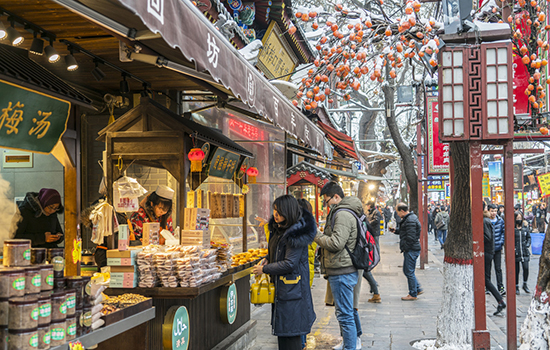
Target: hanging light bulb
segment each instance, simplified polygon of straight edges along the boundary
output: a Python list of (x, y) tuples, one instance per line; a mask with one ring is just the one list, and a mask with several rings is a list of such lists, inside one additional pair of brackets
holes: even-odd
[(71, 49), (69, 54), (65, 56), (65, 61), (67, 68), (68, 71), (74, 71), (78, 69), (79, 67), (77, 62), (74, 56), (73, 55), (72, 49)]
[(8, 34), (7, 33), (6, 29), (3, 23), (1, 21), (0, 24), (0, 40), (2, 40), (6, 38)]
[(37, 55), (43, 55), (44, 49), (44, 41), (41, 39), (37, 37), (37, 32), (35, 32), (33, 33), (34, 37), (29, 52), (30, 52)]
[(53, 46), (53, 41), (50, 40), (50, 45), (46, 47), (44, 51), (45, 51), (46, 57), (47, 57), (49, 62), (52, 63), (58, 62), (60, 58), (60, 56), (56, 50)]
[(24, 40), (24, 38), (13, 26), (13, 22), (11, 26), (7, 28), (8, 39), (13, 46), (17, 46), (22, 44)]
[(95, 67), (91, 72), (94, 77), (97, 81), (100, 81), (104, 79), (105, 75), (105, 73), (99, 68), (99, 64), (96, 60), (95, 63)]

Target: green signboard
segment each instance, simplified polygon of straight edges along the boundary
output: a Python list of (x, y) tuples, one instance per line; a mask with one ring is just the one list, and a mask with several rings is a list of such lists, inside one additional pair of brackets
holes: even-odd
[(0, 147), (25, 150), (41, 153), (50, 153), (65, 131), (70, 111), (70, 102), (59, 99), (4, 81), (0, 80)]
[(220, 304), (220, 313), (223, 323), (233, 324), (236, 318), (238, 306), (237, 293), (236, 285), (233, 282), (230, 286), (225, 286), (221, 289)]
[(217, 148), (213, 156), (209, 167), (208, 176), (213, 176), (228, 179), (232, 179), (237, 167), (240, 157), (239, 155), (225, 150), (220, 148)]
[(167, 350), (187, 350), (189, 347), (189, 315), (185, 306), (172, 306), (168, 311), (164, 319), (164, 322), (162, 326), (163, 342), (163, 348)]

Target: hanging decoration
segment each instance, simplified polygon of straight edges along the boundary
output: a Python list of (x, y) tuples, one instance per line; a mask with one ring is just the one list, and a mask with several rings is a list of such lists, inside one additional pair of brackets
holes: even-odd
[(256, 177), (258, 176), (259, 172), (257, 168), (255, 167), (249, 167), (247, 170), (248, 180), (249, 183), (254, 184), (256, 183)]
[(192, 148), (188, 154), (188, 157), (191, 162), (191, 172), (201, 172), (202, 170), (202, 162), (205, 157), (205, 155), (204, 151), (200, 148)]

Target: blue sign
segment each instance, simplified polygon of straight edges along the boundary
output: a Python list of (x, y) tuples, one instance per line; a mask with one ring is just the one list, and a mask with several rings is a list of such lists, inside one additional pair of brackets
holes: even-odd
[(489, 180), (491, 183), (498, 182), (502, 181), (502, 162), (498, 161), (494, 161), (496, 162), (488, 162), (489, 176)]

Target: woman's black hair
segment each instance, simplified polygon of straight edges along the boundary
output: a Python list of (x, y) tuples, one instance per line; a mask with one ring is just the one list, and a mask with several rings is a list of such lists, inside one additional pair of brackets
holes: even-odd
[(285, 227), (289, 227), (291, 226), (300, 220), (302, 215), (301, 208), (296, 198), (291, 195), (282, 195), (276, 199), (273, 203), (273, 209), (277, 211), (286, 221), (280, 226)]
[(297, 199), (299, 205), (304, 209), (311, 213), (313, 209), (311, 203), (307, 200), (303, 198), (299, 198), (301, 199)]
[(152, 192), (149, 196), (146, 201), (146, 205), (145, 210), (153, 217), (155, 217), (154, 207), (159, 204), (163, 209), (167, 210), (167, 213), (163, 215), (159, 218), (160, 220), (160, 224), (161, 228), (167, 228), (167, 219), (171, 216), (173, 203), (172, 200), (161, 197), (155, 192)]
[(520, 215), (521, 217), (521, 226), (523, 226), (524, 215), (523, 214), (521, 211), (515, 211), (514, 214), (514, 218), (515, 226), (517, 226), (516, 219), (517, 221), (517, 216)]

